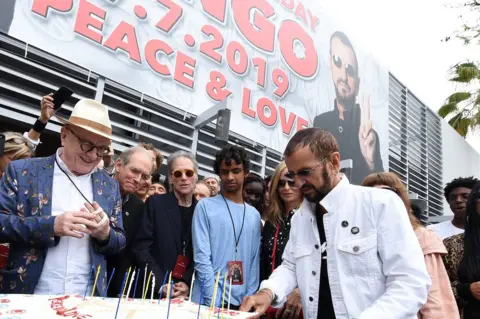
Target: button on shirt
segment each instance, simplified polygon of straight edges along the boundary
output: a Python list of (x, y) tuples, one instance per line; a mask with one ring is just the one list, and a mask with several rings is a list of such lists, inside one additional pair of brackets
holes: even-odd
[[(61, 295), (66, 294), (84, 294), (88, 284), (88, 293), (91, 293), (93, 286), (90, 276), (92, 261), (90, 249), (90, 238), (85, 234), (83, 238), (79, 239), (67, 236), (61, 237), (57, 246), (48, 249), (42, 273), (35, 289), (35, 294)], [(57, 151), (56, 162), (54, 168), (53, 186), (52, 193), (52, 216), (57, 216), (62, 214), (67, 211), (80, 211), (84, 206), (85, 200), (69, 179), (60, 169), (58, 165), (65, 171), (87, 199), (91, 202), (93, 199), (93, 190), (91, 173), (80, 176), (75, 176), (67, 167), (60, 157), (63, 152), (63, 147)]]

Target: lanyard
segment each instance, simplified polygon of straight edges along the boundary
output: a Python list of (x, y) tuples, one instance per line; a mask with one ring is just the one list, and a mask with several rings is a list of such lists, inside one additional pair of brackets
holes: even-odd
[(280, 223), (279, 225), (277, 225), (275, 234), (274, 238), (274, 242), (272, 256), (272, 274), (274, 270), (275, 270), (276, 260), (277, 247), (278, 237), (280, 227)]
[(93, 206), (92, 204), (84, 195), (73, 181), (70, 176), (66, 173), (58, 162), (57, 158), (55, 158), (55, 161), (58, 167), (61, 171), (70, 181), (77, 190), (81, 196), (85, 199), (86, 202)]
[(244, 207), (242, 223), (238, 238), (239, 239), (237, 239), (234, 221), (228, 203), (227, 203), (225, 198), (222, 193), (222, 198), (223, 198), (227, 207), (232, 224), (234, 234), (235, 250), (235, 262), (237, 258), (237, 250), (240, 238), (243, 231), (244, 224), (246, 211), (246, 205), (244, 201)]

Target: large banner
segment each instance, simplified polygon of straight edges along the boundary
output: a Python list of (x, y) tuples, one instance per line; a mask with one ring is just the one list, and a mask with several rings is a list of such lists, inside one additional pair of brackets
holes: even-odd
[(0, 0), (0, 30), (12, 36), (91, 70), (191, 113), (198, 114), (223, 99), (231, 99), (232, 115), (231, 130), (282, 152), (289, 139), (297, 130), (312, 126), (322, 127), (332, 132), (339, 142), (342, 159), (351, 159), (353, 163), (353, 180), (358, 183), (368, 172), (388, 169), (388, 70), (384, 68), (341, 26), (341, 12), (330, 12), (315, 0), (28, 0)]

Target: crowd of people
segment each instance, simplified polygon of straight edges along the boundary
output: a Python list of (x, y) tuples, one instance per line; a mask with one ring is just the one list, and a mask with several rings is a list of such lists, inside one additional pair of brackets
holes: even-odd
[[(455, 179), (445, 186), (445, 197), (454, 215), (454, 220), (426, 227), (414, 215), (406, 187), (395, 174), (385, 172), (369, 174), (360, 186), (354, 185), (340, 171), (340, 156), (338, 144), (332, 134), (319, 128), (304, 129), (293, 135), (285, 150), (284, 159), (271, 176), (265, 178), (250, 171), (250, 159), (244, 148), (231, 144), (218, 151), (213, 162), (214, 173), (199, 180), (198, 164), (193, 154), (180, 150), (169, 155), (166, 161), (168, 178), (162, 181), (158, 173), (164, 161), (161, 151), (150, 144), (141, 143), (124, 151), (115, 159), (112, 147), (113, 135), (107, 107), (95, 100), (81, 99), (68, 119), (56, 116), (61, 123), (61, 147), (51, 156), (39, 159), (34, 156), (41, 134), (54, 113), (52, 95), (42, 98), (40, 117), (31, 130), (25, 134), (5, 132), (5, 148), (0, 156), (0, 236), (1, 248), (0, 293), (46, 294), (55, 295), (93, 293), (100, 296), (119, 297), (125, 273), (132, 268), (143, 275), (152, 274), (155, 298), (162, 298), (170, 289), (174, 298), (186, 298), (205, 305), (226, 306), (219, 295), (227, 284), (231, 289), (230, 308), (251, 311), (266, 318), (427, 318), (480, 318), (480, 181), (472, 177)], [(173, 285), (164, 285), (167, 275), (172, 275)], [(142, 292), (133, 290), (129, 297), (140, 298)]]

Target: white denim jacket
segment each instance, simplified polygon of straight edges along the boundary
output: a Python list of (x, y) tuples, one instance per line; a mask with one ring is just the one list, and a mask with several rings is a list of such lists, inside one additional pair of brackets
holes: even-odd
[[(426, 302), (431, 283), (425, 264), (421, 248), (411, 225), (404, 205), (400, 198), (392, 191), (351, 185), (344, 175), (342, 180), (320, 203), (327, 211), (323, 218), (327, 243), (327, 254), (328, 276), (336, 319), (416, 319), (418, 311)], [(317, 319), (318, 301), (320, 285), (321, 247), (315, 212), (315, 205), (305, 200), (293, 218), (289, 239), (283, 257), (283, 262), (266, 281), (262, 282), (260, 289), (268, 288), (274, 292), (276, 298), (274, 306), (279, 307), (286, 301), (286, 297), (298, 286), (300, 290), (304, 317), (308, 319)]]

